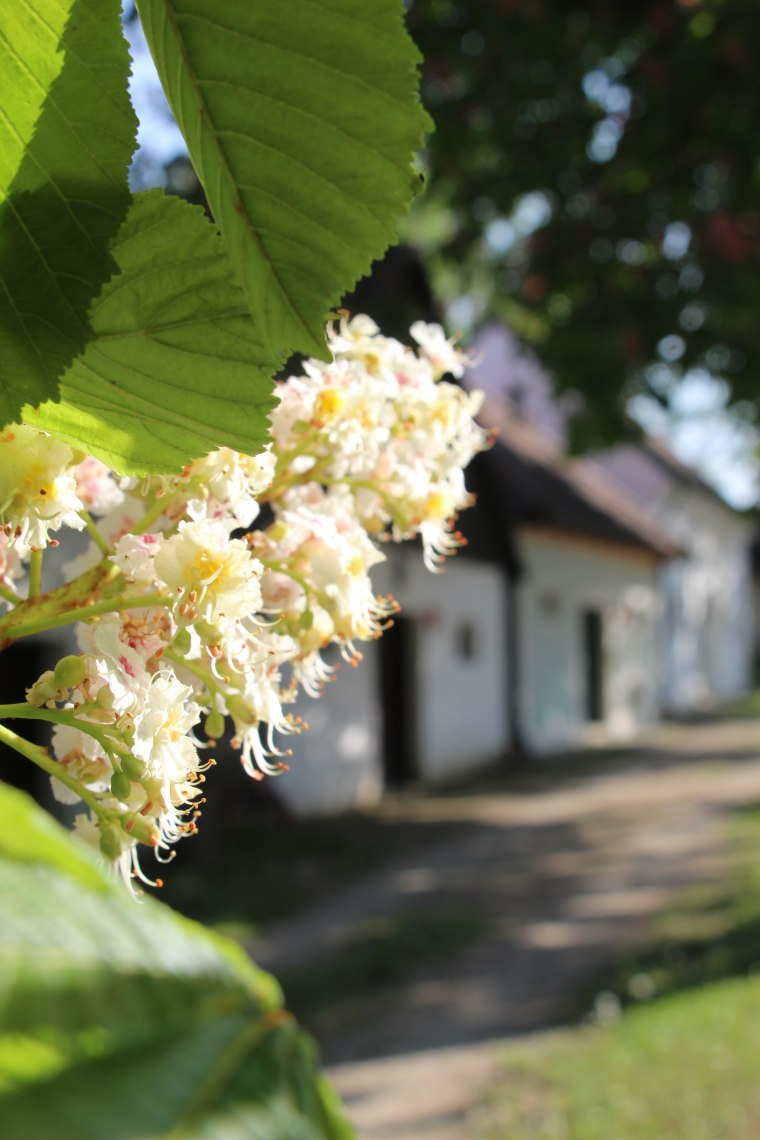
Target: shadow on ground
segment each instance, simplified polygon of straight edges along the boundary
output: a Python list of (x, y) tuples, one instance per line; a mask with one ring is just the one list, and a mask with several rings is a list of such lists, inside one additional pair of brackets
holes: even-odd
[(223, 819), (211, 823), (223, 835), (190, 859), (171, 875), (174, 905), (240, 935), (256, 960), (282, 978), (290, 1005), (314, 1030), (330, 1063), (453, 1048), (572, 1022), (586, 1013), (594, 979), (614, 954), (647, 938), (652, 916), (688, 884), (715, 879), (723, 868), (722, 817), (731, 808), (760, 798), (760, 725), (743, 721), (665, 726), (635, 749), (615, 748), (549, 758), (531, 767), (498, 772), (430, 797), (413, 791), (389, 799), (375, 813), (307, 824), (288, 819), (273, 802), (264, 810), (233, 800), (238, 827)]

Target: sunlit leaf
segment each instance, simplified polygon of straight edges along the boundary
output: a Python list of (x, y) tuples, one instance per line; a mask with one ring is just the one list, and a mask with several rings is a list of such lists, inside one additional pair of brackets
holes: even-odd
[(25, 408), (24, 419), (103, 459), (117, 470), (135, 472), (176, 470), (189, 461), (222, 445), (255, 454), (268, 439), (267, 413), (274, 403), (270, 378), (277, 362), (262, 346), (221, 238), (200, 209), (155, 190), (137, 195), (110, 252), (120, 272), (108, 282), (90, 309), (91, 341), (61, 379), (61, 401)]
[(327, 312), (395, 239), (395, 219), (406, 208), (418, 182), (410, 163), (428, 123), (416, 96), (418, 55), (404, 28), (402, 0), (291, 0), (286, 4), (231, 0), (213, 7), (201, 0), (139, 0), (138, 8), (162, 81), (243, 284), (251, 309), (271, 349), (293, 349), (325, 356), (323, 325)]
[(128, 209), (127, 171), (133, 149), (136, 123), (126, 89), (129, 66), (128, 49), (121, 33), (119, 0), (17, 0), (0, 5), (0, 424), (17, 419), (24, 400), (38, 401), (56, 395), (59, 375), (82, 348), (88, 336), (86, 315), (90, 302), (115, 267), (107, 250)]

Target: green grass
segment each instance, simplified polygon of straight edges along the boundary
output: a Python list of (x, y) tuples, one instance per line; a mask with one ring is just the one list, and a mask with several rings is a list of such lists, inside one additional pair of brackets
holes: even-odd
[(760, 1134), (760, 1081), (757, 1076), (760, 1041), (760, 979), (734, 979), (678, 995), (632, 1011), (613, 1027), (569, 1031), (524, 1050), (514, 1049), (507, 1054), (501, 1079), (477, 1114), (474, 1133), (482, 1140), (755, 1140)]
[(718, 719), (750, 719), (760, 717), (760, 687), (744, 696), (724, 705), (713, 712), (713, 716)]
[(612, 991), (624, 1005), (632, 1000), (666, 994), (730, 976), (740, 976), (760, 966), (760, 807), (753, 806), (735, 811), (728, 822), (728, 865), (725, 875), (713, 882), (704, 882), (687, 890), (656, 918), (654, 938), (650, 944), (623, 956), (595, 982), (594, 990)]
[(475, 910), (438, 912), (420, 910), (402, 912), (392, 917), (374, 919), (361, 925), (339, 953), (325, 962), (280, 976), (288, 1008), (307, 1026), (325, 1028), (353, 1016), (365, 999), (377, 997), (377, 988), (400, 981), (413, 967), (453, 955), (488, 934), (492, 927), (492, 920)]
[(621, 958), (595, 981), (596, 1011), (612, 1017), (609, 1025), (576, 1029), (536, 1040), (528, 1047), (509, 1050), (501, 1078), (486, 1098), (476, 1120), (478, 1140), (755, 1140), (760, 1134), (760, 977), (755, 975), (760, 963), (760, 806), (736, 810), (727, 824), (727, 870), (721, 879), (691, 887), (657, 917), (653, 942)]

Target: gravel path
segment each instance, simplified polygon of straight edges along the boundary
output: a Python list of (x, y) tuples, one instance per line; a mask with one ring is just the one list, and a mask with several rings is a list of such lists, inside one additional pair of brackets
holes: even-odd
[(250, 949), (259, 963), (277, 972), (327, 960), (363, 921), (416, 908), (481, 910), (490, 919), (490, 933), (455, 956), (410, 965), (402, 984), (384, 988), (357, 1007), (353, 1015), (319, 1034), (328, 1069), (363, 1140), (471, 1140), (468, 1112), (494, 1069), (500, 1040), (553, 1027), (578, 1016), (580, 995), (613, 950), (645, 937), (653, 913), (686, 884), (720, 874), (723, 859), (721, 817), (733, 806), (760, 799), (760, 723), (747, 721), (693, 726), (667, 726), (648, 737), (636, 751), (614, 756), (591, 772), (541, 789), (400, 799), (385, 808), (399, 818), (457, 824), (454, 838), (388, 861), (382, 870), (333, 898), (327, 905), (284, 924)]

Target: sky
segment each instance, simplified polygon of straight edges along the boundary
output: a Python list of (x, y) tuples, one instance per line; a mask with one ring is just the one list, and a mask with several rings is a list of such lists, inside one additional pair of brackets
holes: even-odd
[(681, 461), (693, 467), (737, 510), (756, 506), (760, 489), (760, 464), (757, 457), (760, 446), (760, 434), (756, 426), (726, 411), (727, 388), (725, 384), (708, 373), (695, 370), (689, 373), (674, 387), (668, 413), (653, 398), (646, 401), (639, 398), (632, 401), (629, 409), (634, 417), (651, 434), (666, 436), (674, 452)]
[[(727, 386), (706, 372), (695, 371), (686, 375), (673, 389), (668, 412), (654, 399), (636, 398), (629, 407), (632, 415), (650, 432), (666, 436), (679, 459), (696, 468), (735, 508), (744, 509), (757, 504), (760, 487), (760, 463), (757, 457), (760, 446), (760, 433), (756, 427), (726, 411)], [(138, 148), (132, 172), (134, 188), (165, 185), (163, 167), (176, 157), (187, 153), (184, 141), (167, 104), (138, 20), (133, 20), (126, 26), (133, 62), (130, 92), (139, 121)], [(529, 228), (535, 228), (534, 212), (540, 209), (540, 202), (530, 200), (525, 203), (526, 218), (504, 223), (511, 229), (492, 234), (494, 242), (511, 244), (517, 238), (522, 221)], [(462, 312), (452, 315), (461, 328)]]
[(139, 122), (137, 139), (138, 148), (133, 169), (133, 181), (139, 186), (164, 184), (163, 167), (174, 158), (187, 153), (183, 137), (176, 124), (167, 103), (138, 19), (127, 24), (125, 29), (132, 57), (132, 77), (130, 83), (130, 94)]

